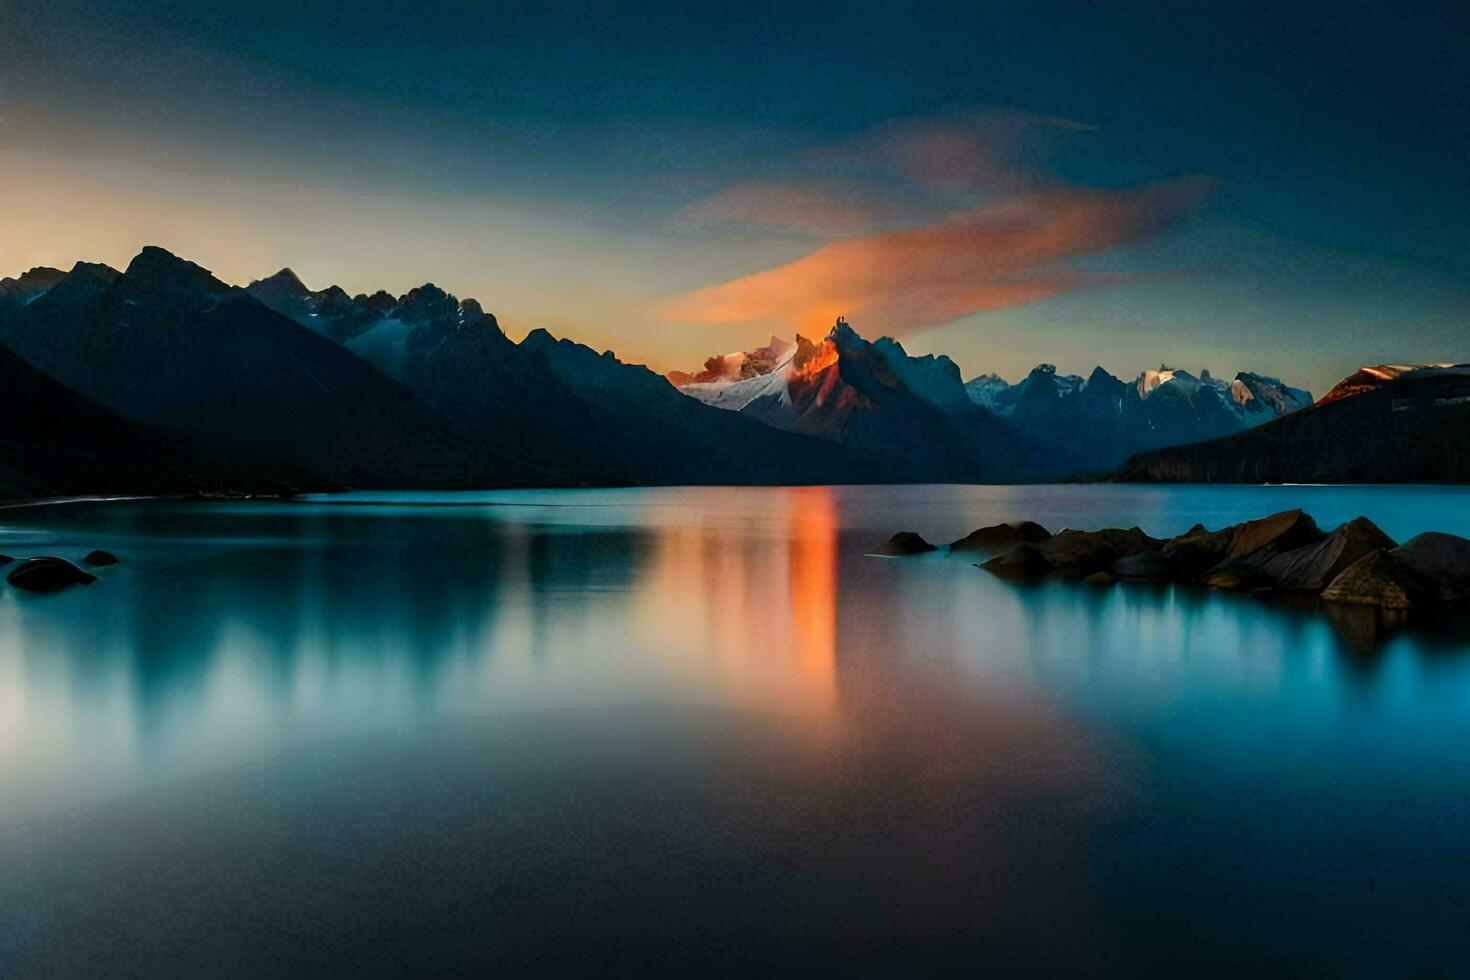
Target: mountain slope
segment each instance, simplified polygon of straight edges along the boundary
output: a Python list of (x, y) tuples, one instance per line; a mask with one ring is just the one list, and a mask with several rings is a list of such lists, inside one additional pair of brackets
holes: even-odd
[(1222, 439), (1143, 454), (1127, 461), (1118, 478), (1131, 481), (1273, 483), (1395, 482), (1470, 482), (1470, 366), (1425, 366), (1383, 366), (1364, 368), (1338, 385), (1313, 406), (1254, 429)]
[(89, 401), (29, 365), (7, 349), (0, 346), (0, 386), (11, 409), (8, 423), (0, 428), (0, 498), (9, 499), (97, 495), (270, 494), (333, 489), (333, 484), (304, 470), (266, 460), (202, 451), (181, 438), (147, 430)]

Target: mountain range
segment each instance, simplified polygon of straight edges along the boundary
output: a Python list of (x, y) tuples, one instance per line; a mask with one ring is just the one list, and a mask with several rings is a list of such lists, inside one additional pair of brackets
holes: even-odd
[[(75, 402), (213, 459), (237, 461), (276, 484), (304, 487), (460, 488), (501, 486), (715, 482), (859, 482), (900, 477), (881, 461), (827, 443), (784, 433), (686, 400), (654, 372), (538, 331), (517, 345), (474, 300), (460, 301), (429, 283), (395, 299), (385, 293), (352, 297), (335, 287), (312, 293), (288, 269), (242, 289), (161, 248), (147, 247), (123, 271), (81, 262), (66, 273), (37, 269), (0, 286), (0, 344)], [(67, 492), (116, 492), (103, 479)], [(252, 481), (239, 481), (247, 493), (260, 487)], [(183, 493), (200, 488), (181, 481)]]
[(1295, 483), (1470, 482), (1470, 365), (1435, 364), (1431, 365), (1381, 365), (1363, 368), (1339, 383), (1315, 404), (1266, 426), (1210, 442), (1155, 451), (1130, 459), (1119, 475), (1126, 480), (1172, 482)]
[(965, 381), (950, 357), (910, 355), (891, 337), (867, 341), (841, 317), (820, 340), (801, 337), (709, 359), (700, 372), (661, 374), (537, 329), (515, 343), (480, 305), (427, 283), (402, 295), (308, 288), (289, 268), (240, 288), (161, 248), (147, 246), (122, 270), (80, 261), (67, 271), (42, 267), (0, 281), (0, 378), (17, 409), (0, 435), (0, 496), (9, 498), (107, 494), (274, 494), (348, 487), (449, 489), (490, 487), (725, 483), (1016, 482), (1121, 474), (1133, 479), (1465, 479), (1467, 371), (1453, 367), (1364, 369), (1321, 400), (1269, 376), (1244, 372), (1227, 381), (1163, 367), (1126, 382), (1098, 368), (1084, 379), (1042, 364), (1015, 385), (989, 374)]
[[(988, 468), (1014, 477), (1052, 479), (1107, 473), (1138, 452), (1238, 433), (1311, 405), (1312, 394), (1269, 377), (1243, 371), (1228, 383), (1203, 370), (1198, 376), (1166, 367), (1142, 372), (1129, 384), (1098, 367), (1086, 378), (1058, 374), (1054, 365), (1042, 364), (1014, 386), (995, 374), (983, 374), (966, 382), (948, 356), (909, 356), (898, 342), (886, 337), (868, 344), (841, 318), (828, 336), (817, 343), (798, 335), (793, 343), (774, 337), (763, 347), (709, 358), (700, 372), (671, 372), (667, 377), (680, 391), (707, 404), (752, 417), (773, 426), (852, 446), (901, 452), (904, 465), (932, 469), (949, 460), (963, 473)], [(957, 447), (965, 447), (978, 458), (966, 458)]]

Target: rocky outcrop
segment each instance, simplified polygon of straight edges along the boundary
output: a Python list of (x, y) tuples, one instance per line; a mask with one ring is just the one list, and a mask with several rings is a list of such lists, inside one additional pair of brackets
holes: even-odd
[(1138, 527), (1127, 529), (1105, 529), (1097, 531), (1064, 530), (1035, 546), (1056, 572), (1068, 577), (1084, 577), (1094, 572), (1111, 569), (1119, 559), (1156, 549), (1164, 542), (1150, 537)]
[(1039, 543), (1050, 538), (1051, 534), (1046, 528), (1032, 521), (1021, 521), (998, 524), (977, 529), (965, 537), (953, 542), (948, 546), (951, 552), (975, 551), (994, 554), (1010, 550), (1024, 543)]
[(1319, 541), (1279, 553), (1264, 564), (1263, 570), (1277, 588), (1284, 590), (1321, 592), (1346, 568), (1373, 551), (1395, 549), (1396, 543), (1366, 517), (1360, 517), (1343, 524)]
[(1236, 559), (1230, 559), (1208, 571), (1202, 578), (1203, 584), (1222, 590), (1248, 592), (1269, 589), (1273, 583), (1260, 567), (1252, 563)]
[(112, 553), (105, 550), (98, 549), (90, 552), (82, 559), (82, 563), (95, 567), (103, 567), (113, 565), (119, 563), (120, 559)]
[(1337, 576), (1321, 595), (1324, 601), (1378, 607), (1391, 610), (1410, 610), (1426, 604), (1433, 599), (1433, 592), (1428, 584), (1386, 551), (1376, 550), (1359, 559)]
[(887, 541), (868, 553), (881, 556), (908, 556), (936, 551), (936, 547), (914, 532), (905, 531), (896, 533)]
[(1400, 547), (1367, 517), (1357, 517), (1324, 534), (1311, 517), (1298, 509), (1212, 531), (1198, 524), (1172, 540), (1155, 539), (1139, 529), (1065, 530), (1038, 542), (1022, 542), (979, 566), (1010, 580), (1030, 581), (1054, 574), (1102, 585), (1123, 582), (1189, 583), (1259, 595), (1283, 593), (1320, 597), (1321, 601), (1403, 612), (1450, 600), (1470, 599), (1470, 540), (1444, 534), (1422, 534)]
[(1055, 571), (1051, 561), (1032, 544), (1023, 544), (1002, 555), (999, 555), (983, 563), (979, 566), (1000, 577), (1016, 581), (1033, 581), (1044, 577)]
[(1470, 599), (1470, 539), (1437, 532), (1426, 532), (1415, 537), (1392, 551), (1391, 555), (1402, 565), (1421, 578), (1433, 583), (1441, 600)]
[(1226, 555), (1226, 559), (1246, 559), (1261, 565), (1278, 553), (1317, 541), (1323, 536), (1313, 519), (1297, 508), (1235, 526)]
[(1212, 533), (1197, 523), (1191, 530), (1165, 543), (1160, 551), (1174, 563), (1180, 580), (1190, 580), (1200, 576), (1227, 558), (1234, 535), (1235, 527), (1227, 528)]

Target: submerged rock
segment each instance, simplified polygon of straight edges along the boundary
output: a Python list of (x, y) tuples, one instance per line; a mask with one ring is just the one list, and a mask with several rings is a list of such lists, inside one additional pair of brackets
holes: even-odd
[(1470, 539), (1439, 532), (1428, 532), (1416, 536), (1390, 552), (1392, 557), (1421, 578), (1430, 583), (1441, 600), (1470, 599)]
[(1022, 544), (1043, 542), (1052, 536), (1045, 527), (1031, 521), (1020, 521), (993, 525), (975, 530), (965, 537), (949, 544), (951, 552), (968, 551), (982, 551), (996, 553), (1008, 551)]
[(873, 550), (869, 554), (884, 556), (907, 556), (936, 551), (936, 547), (928, 542), (915, 532), (906, 531), (896, 533), (886, 542)]
[(113, 565), (119, 563), (120, 559), (110, 552), (98, 549), (90, 552), (82, 558), (82, 562), (88, 565), (96, 567), (103, 567)]
[(1274, 583), (1277, 588), (1294, 591), (1321, 591), (1351, 564), (1373, 551), (1394, 549), (1397, 543), (1368, 519), (1361, 516), (1341, 525), (1320, 541), (1277, 554), (1264, 563), (1262, 570)]
[(11, 571), (6, 580), (15, 587), (33, 591), (55, 591), (74, 584), (91, 584), (97, 577), (60, 558), (47, 556), (28, 559)]
[(1326, 601), (1379, 607), (1384, 609), (1407, 610), (1420, 606), (1433, 599), (1433, 594), (1429, 586), (1406, 566), (1386, 551), (1376, 550), (1364, 556), (1342, 571), (1322, 593), (1321, 598)]

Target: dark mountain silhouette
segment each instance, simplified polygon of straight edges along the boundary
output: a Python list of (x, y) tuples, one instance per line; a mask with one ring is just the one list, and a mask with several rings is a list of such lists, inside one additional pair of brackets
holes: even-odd
[(1464, 482), (1470, 479), (1470, 365), (1398, 366), (1385, 365), (1361, 370), (1343, 381), (1313, 406), (1252, 430), (1221, 439), (1139, 455), (1128, 461), (1119, 472), (1120, 479), (1135, 481), (1264, 483), (1399, 482)]
[(6, 393), (9, 423), (0, 428), (0, 499), (104, 495), (273, 494), (334, 489), (334, 485), (307, 470), (240, 454), (226, 454), (204, 451), (177, 436), (145, 429), (93, 403), (55, 381), (0, 346), (0, 389)]
[(50, 289), (65, 277), (65, 273), (61, 270), (49, 267), (35, 267), (15, 278), (0, 278), (0, 305), (11, 303), (22, 305)]
[(140, 253), (124, 272), (83, 264), (0, 324), (0, 337), (25, 360), (84, 397), (143, 426), (181, 433), (206, 449), (278, 459), (341, 484), (363, 486), (470, 486), (497, 480), (494, 458), (462, 437), (410, 392), (342, 349), (213, 277), (207, 270), (153, 246)]

